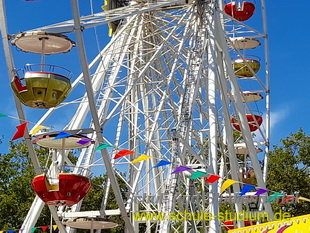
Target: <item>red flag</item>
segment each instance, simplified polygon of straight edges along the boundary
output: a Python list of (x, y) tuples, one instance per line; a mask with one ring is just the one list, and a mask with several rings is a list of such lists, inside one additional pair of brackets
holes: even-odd
[(22, 124), (17, 126), (16, 129), (17, 127), (17, 132), (16, 132), (11, 140), (12, 141), (23, 137), (26, 129), (27, 125), (29, 122), (26, 122)]
[(213, 174), (211, 175), (207, 178), (206, 179), (205, 181), (209, 183), (213, 183), (217, 181), (217, 180), (221, 178), (220, 176), (214, 175)]
[(114, 159), (116, 159), (130, 154), (135, 153), (135, 152), (128, 150), (122, 150), (118, 152), (114, 157)]
[(44, 232), (48, 229), (48, 226), (42, 226), (43, 233)]

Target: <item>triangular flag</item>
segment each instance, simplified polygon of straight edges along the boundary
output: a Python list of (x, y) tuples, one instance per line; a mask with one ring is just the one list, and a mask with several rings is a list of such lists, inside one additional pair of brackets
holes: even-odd
[(122, 150), (118, 152), (114, 157), (114, 159), (116, 159), (127, 155), (135, 153), (134, 151), (126, 150)]
[[(25, 229), (19, 229), (19, 232), (22, 233), (24, 230)], [(1, 233), (1, 232), (0, 231), (0, 233)]]
[(287, 197), (281, 202), (278, 204), (280, 205), (285, 203), (292, 199), (295, 199), (297, 197), (294, 197), (290, 196), (292, 197)]
[(42, 125), (38, 125), (37, 127), (31, 130), (29, 134), (34, 135), (41, 129), (50, 129), (50, 127), (47, 127)]
[(234, 180), (228, 179), (222, 184), (221, 191), (220, 193), (223, 193), (227, 188), (236, 183), (240, 183), (239, 182)]
[(253, 195), (258, 196), (267, 192), (269, 191), (265, 189), (259, 188), (255, 194)]
[(266, 203), (270, 202), (274, 200), (279, 196), (283, 194), (278, 192), (276, 193), (272, 193), (274, 194), (270, 195), (269, 199)]
[(15, 230), (8, 230), (8, 233), (14, 233)]
[(0, 233), (3, 233), (3, 231), (0, 231)]
[(301, 200), (305, 201), (310, 202), (310, 199), (302, 197), (298, 197), (297, 201), (299, 202)]
[(158, 161), (160, 162), (153, 167), (156, 168), (161, 166), (164, 166), (170, 164), (171, 164), (171, 162), (164, 160), (160, 160), (162, 161)]
[(189, 179), (196, 179), (203, 176), (207, 175), (207, 173), (199, 171), (195, 171), (191, 176)]
[(43, 233), (44, 232), (48, 229), (48, 226), (42, 226)]
[(57, 225), (53, 225), (53, 230), (55, 230), (59, 227)]
[(11, 139), (12, 141), (23, 137), (26, 130), (27, 124), (30, 122), (26, 122), (20, 125), (16, 126), (17, 130), (17, 131), (14, 135), (12, 139)]
[(220, 176), (214, 175), (213, 174), (211, 175), (207, 178), (206, 179), (205, 181), (209, 183), (213, 183), (217, 181), (217, 180), (221, 178)]
[(173, 174), (179, 173), (184, 171), (191, 170), (191, 168), (184, 166), (180, 166), (176, 168), (172, 173)]
[(64, 132), (64, 131), (60, 132), (53, 140), (56, 140), (68, 137), (72, 135), (72, 134)]
[(152, 158), (151, 156), (148, 156), (144, 154), (143, 154), (136, 159), (132, 161), (132, 164), (138, 163), (138, 162)]
[[(8, 117), (8, 115), (2, 114), (0, 112), (0, 117)], [(1, 232), (0, 231), (0, 233), (1, 233)]]
[(95, 151), (103, 149), (109, 147), (114, 147), (112, 145), (104, 144), (100, 144), (95, 150)]
[(245, 184), (242, 188), (239, 194), (239, 196), (242, 196), (248, 192), (254, 189), (256, 189), (254, 188), (256, 187), (251, 185)]
[(92, 141), (92, 139), (86, 138), (82, 138), (76, 143), (78, 143), (82, 145), (84, 145)]
[(31, 232), (36, 232), (34, 231), (38, 228), (34, 227), (32, 229), (31, 227)]

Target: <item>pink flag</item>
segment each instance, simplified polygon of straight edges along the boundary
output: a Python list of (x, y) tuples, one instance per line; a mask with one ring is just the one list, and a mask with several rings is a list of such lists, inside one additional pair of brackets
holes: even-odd
[(114, 159), (116, 159), (130, 154), (135, 153), (134, 151), (126, 150), (125, 149), (120, 151), (114, 156)]
[(26, 130), (27, 124), (30, 122), (26, 122), (22, 124), (17, 126), (16, 129), (17, 127), (17, 132), (16, 132), (11, 140), (12, 141), (23, 137)]

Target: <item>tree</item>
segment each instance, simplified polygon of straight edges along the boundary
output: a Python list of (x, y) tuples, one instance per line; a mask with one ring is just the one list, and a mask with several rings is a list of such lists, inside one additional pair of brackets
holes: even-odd
[[(281, 141), (282, 146), (274, 146), (274, 150), (270, 152), (268, 168), (269, 168), (267, 183), (267, 189), (275, 191), (282, 191), (288, 194), (294, 194), (294, 192), (299, 192), (299, 195), (310, 199), (310, 136), (307, 136), (301, 128), (297, 133), (291, 134), (285, 139)], [(304, 214), (309, 214), (310, 204), (309, 202), (302, 202), (295, 205), (289, 204), (280, 206), (278, 205), (273, 205), (275, 212), (281, 209), (289, 213), (293, 216), (298, 216)]]

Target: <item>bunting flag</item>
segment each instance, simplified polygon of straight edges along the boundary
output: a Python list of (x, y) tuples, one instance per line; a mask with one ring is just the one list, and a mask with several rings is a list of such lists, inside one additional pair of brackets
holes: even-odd
[(191, 170), (191, 168), (184, 166), (180, 166), (176, 168), (172, 173), (173, 174), (179, 173), (185, 171)]
[(245, 184), (242, 188), (242, 189), (239, 194), (239, 196), (242, 196), (248, 192), (256, 188), (254, 187), (256, 186)]
[(282, 193), (276, 192), (277, 193), (272, 193), (274, 194), (270, 195), (269, 199), (266, 203), (270, 202), (274, 200), (280, 195), (282, 195)]
[(279, 203), (279, 205), (283, 204), (294, 198), (295, 200), (295, 197), (286, 197), (283, 201)]
[(76, 143), (82, 144), (80, 145), (84, 145), (92, 141), (91, 139), (87, 138), (82, 138)]
[(57, 225), (53, 225), (53, 230), (55, 230), (59, 227)]
[(18, 230), (21, 232), (19, 233), (21, 233), (25, 230), (23, 229)]
[(223, 184), (221, 188), (221, 190), (220, 194), (222, 194), (227, 188), (236, 183), (240, 183), (239, 182), (234, 180), (228, 179), (223, 183)]
[(23, 137), (25, 133), (27, 125), (29, 122), (26, 122), (20, 125), (16, 126), (17, 130), (17, 132), (16, 132), (11, 140), (12, 141)]
[(265, 189), (259, 188), (255, 194), (253, 195), (258, 196), (267, 192), (269, 191)]
[(48, 228), (48, 226), (42, 226), (42, 228), (41, 228), (44, 233)]
[(134, 151), (126, 150), (122, 150), (118, 152), (114, 157), (114, 159), (116, 159), (127, 155), (135, 153)]
[(221, 178), (220, 176), (215, 175), (211, 174), (208, 178), (207, 177), (205, 181), (209, 183), (213, 183), (217, 181), (217, 180)]
[(298, 197), (297, 202), (301, 202), (299, 201), (301, 200), (305, 201), (310, 202), (310, 199), (302, 197)]
[(100, 144), (95, 150), (95, 151), (103, 149), (110, 147), (114, 147), (112, 145), (104, 144)]
[(31, 130), (29, 134), (31, 135), (35, 135), (40, 129), (50, 129), (50, 127), (47, 127), (42, 125), (38, 125), (38, 126)]
[(53, 140), (56, 140), (64, 138), (71, 136), (72, 136), (72, 134), (64, 132), (65, 131), (60, 132)]
[(15, 230), (8, 230), (8, 233), (14, 233)]
[(143, 154), (136, 159), (132, 161), (132, 164), (138, 163), (138, 162), (146, 160), (152, 158), (151, 156), (148, 156), (144, 154)]
[(207, 175), (207, 173), (199, 171), (195, 171), (189, 179), (196, 179), (203, 176)]
[(31, 231), (32, 233), (36, 231), (36, 229), (38, 228), (34, 227), (30, 229), (32, 230)]
[(158, 161), (160, 162), (153, 167), (154, 168), (155, 168), (167, 165), (171, 164), (171, 162), (164, 160), (160, 160), (162, 161)]
[[(8, 115), (2, 114), (0, 112), (0, 117), (8, 117)], [(1, 232), (0, 231), (0, 233), (1, 233)]]

